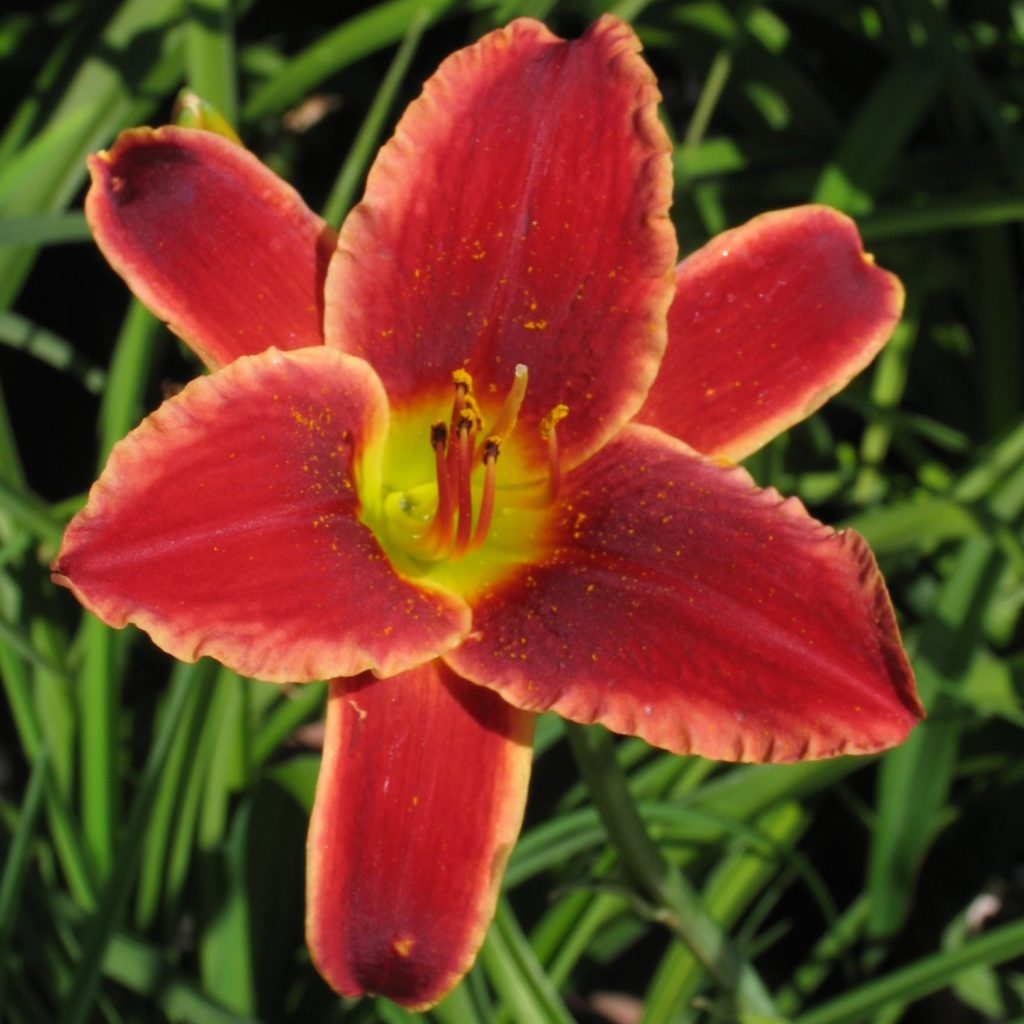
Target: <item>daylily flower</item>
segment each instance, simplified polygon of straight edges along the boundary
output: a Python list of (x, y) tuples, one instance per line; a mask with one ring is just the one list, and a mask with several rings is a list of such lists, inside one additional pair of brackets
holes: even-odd
[(719, 237), (674, 269), (669, 143), (656, 115), (657, 90), (629, 27), (605, 16), (578, 42), (561, 42), (536, 21), (519, 20), (444, 61), (378, 157), (362, 200), (336, 236), (291, 189), (241, 147), (208, 132), (170, 127), (129, 131), (93, 160), (87, 215), (100, 248), (136, 294), (214, 369), (165, 403), (119, 445), (65, 538), (54, 576), (109, 625), (136, 624), (178, 659), (210, 655), (241, 673), (276, 682), (331, 678), (323, 762), (309, 836), (308, 943), (321, 974), (342, 994), (380, 993), (413, 1008), (435, 1003), (469, 968), (492, 914), (504, 865), (521, 824), (535, 712), (549, 709), (578, 722), (596, 722), (677, 753), (766, 763), (880, 750), (901, 741), (922, 714), (884, 585), (863, 539), (816, 523), (799, 502), (756, 487), (736, 461), (811, 412), (873, 358), (900, 315), (901, 285), (864, 255), (851, 221), (820, 206), (773, 213)]

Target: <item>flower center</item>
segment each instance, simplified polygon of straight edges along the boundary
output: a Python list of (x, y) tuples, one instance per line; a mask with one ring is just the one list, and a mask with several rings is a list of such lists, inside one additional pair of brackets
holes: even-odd
[(547, 518), (558, 492), (561, 475), (556, 426), (568, 413), (567, 406), (557, 406), (541, 422), (540, 431), (547, 444), (549, 467), (547, 479), (538, 479), (526, 462), (514, 431), (527, 389), (527, 366), (518, 364), (503, 404), (487, 417), (478, 402), (471, 376), (461, 368), (452, 374), (453, 398), (448, 420), (424, 419), (422, 408), (416, 415), (396, 417), (383, 457), (381, 474), (363, 472), (357, 478), (365, 523), (371, 527), (397, 571), (410, 578), (428, 578), (466, 598), (495, 583), (522, 564), (536, 561), (545, 548)]

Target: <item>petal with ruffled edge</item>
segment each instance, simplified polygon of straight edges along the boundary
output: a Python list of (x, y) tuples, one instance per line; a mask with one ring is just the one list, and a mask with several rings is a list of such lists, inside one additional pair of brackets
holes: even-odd
[(307, 890), (307, 941), (317, 968), (335, 989), (346, 995), (381, 994), (407, 1007), (421, 1009), (443, 998), (470, 966), (492, 917), (504, 867), (521, 825), (530, 768), (534, 716), (513, 708), (491, 692), (462, 680), (437, 661), (391, 679), (359, 678), (331, 683), (324, 754), (309, 835)]
[(522, 19), (448, 58), (407, 111), (370, 172), (365, 197), (345, 222), (327, 279), (325, 332), (329, 343), (371, 360), (383, 379), (394, 411), (421, 410), (425, 425), (451, 405), (451, 371), (465, 367), (474, 377), (486, 419), (494, 416), (520, 362), (530, 374), (518, 434), (542, 455), (536, 427), (558, 402), (571, 408), (558, 436), (567, 465), (595, 450), (635, 413), (647, 392), (665, 344), (665, 318), (671, 298), (676, 237), (667, 216), (671, 193), (669, 141), (656, 116), (657, 89), (630, 27), (605, 16), (578, 41), (563, 42), (538, 22)]
[(157, 129), (135, 129), (122, 133), (111, 150), (89, 158), (92, 185), (86, 200), (86, 214), (95, 239), (109, 262), (154, 314), (164, 320), (213, 368), (243, 355), (260, 353), (270, 347), (286, 350), (322, 343), (323, 285), (336, 234), (308, 208), (296, 192), (245, 149), (209, 132), (167, 126)]
[(469, 627), (469, 611), (459, 599), (403, 581), (394, 572), (370, 531), (360, 521), (355, 475), (367, 446), (387, 432), (387, 405), (380, 381), (365, 362), (322, 347), (239, 359), (218, 373), (197, 380), (163, 405), (115, 448), (85, 507), (70, 524), (54, 567), (55, 581), (69, 586), (86, 607), (113, 627), (136, 623), (170, 654), (187, 662), (208, 654), (241, 673), (273, 681), (306, 680), (373, 670), (387, 675), (415, 666), (457, 642)]
[(474, 630), (465, 644), (443, 656), (462, 675), (491, 687), (524, 710), (552, 709), (577, 722), (599, 721), (615, 731), (634, 734), (669, 750), (726, 760), (789, 761), (877, 751), (901, 741), (921, 713), (884, 584), (865, 541), (852, 532), (837, 533), (810, 518), (799, 502), (755, 487), (746, 471), (706, 460), (658, 430), (633, 425), (569, 477), (555, 523), (550, 553), (539, 563), (474, 603)]
[(890, 336), (902, 312), (903, 290), (897, 278), (880, 268), (864, 253), (855, 224), (847, 217), (824, 206), (806, 206), (765, 214), (734, 230), (722, 233), (677, 267), (677, 293), (669, 314), (669, 342), (657, 379), (637, 420), (663, 429), (703, 452), (739, 460), (816, 410), (871, 361)]

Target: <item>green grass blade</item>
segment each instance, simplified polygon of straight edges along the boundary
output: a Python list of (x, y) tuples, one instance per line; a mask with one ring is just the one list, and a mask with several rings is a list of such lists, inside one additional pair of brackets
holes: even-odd
[(84, 1024), (89, 1018), (103, 963), (123, 913), (141, 854), (143, 837), (152, 815), (154, 798), (174, 737), (188, 705), (189, 686), (186, 678), (171, 689), (119, 843), (113, 868), (104, 886), (98, 907), (84, 938), (81, 957), (77, 965), (70, 988), (62, 1002), (59, 1024)]
[[(172, 29), (180, 16), (181, 0), (124, 0), (51, 112), (46, 125), (18, 158), (19, 176), (13, 180), (6, 174), (0, 180), (0, 215), (7, 217), (59, 212), (66, 208), (85, 178), (85, 155), (108, 142), (120, 127), (141, 119), (156, 105), (157, 99), (181, 77), (181, 39)], [(10, 308), (35, 260), (35, 247), (0, 248), (0, 309)]]
[(888, 68), (847, 130), (833, 159), (821, 174), (813, 196), (814, 201), (828, 204), (851, 213), (862, 214), (872, 209), (878, 189), (890, 173), (893, 164), (926, 114), (934, 105), (943, 81), (943, 68), (912, 54)]
[(238, 107), (232, 4), (226, 0), (186, 0), (187, 33), (186, 44), (186, 73), (189, 87), (204, 100), (210, 103), (233, 125), (237, 125)]
[(379, 144), (384, 125), (390, 115), (398, 92), (407, 73), (429, 19), (429, 13), (425, 7), (420, 7), (413, 15), (398, 50), (393, 58), (344, 162), (322, 212), (327, 223), (337, 226), (353, 204), (356, 192)]
[[(49, 829), (56, 853), (72, 894), (77, 902), (87, 910), (95, 906), (95, 872), (81, 839), (79, 826), (74, 820), (66, 799), (50, 773), (46, 774), (46, 806)], [(32, 763), (39, 757), (44, 745), (44, 735), (39, 722), (33, 698), (32, 682), (21, 658), (5, 644), (0, 643), (0, 679), (22, 749), (27, 759)]]
[(39, 246), (74, 243), (88, 241), (91, 236), (84, 217), (80, 212), (44, 214), (16, 217), (0, 221), (0, 247)]
[(83, 837), (100, 878), (106, 878), (113, 865), (115, 853), (115, 833), (120, 811), (119, 770), (121, 737), (120, 722), (123, 654), (127, 637), (112, 630), (99, 620), (87, 614), (83, 619), (78, 641), (83, 651), (82, 666), (78, 681), (78, 704), (80, 711), (80, 794)]
[(25, 880), (29, 869), (31, 856), (31, 844), (45, 792), (46, 775), (49, 769), (47, 749), (44, 745), (35, 759), (19, 812), (17, 828), (8, 848), (0, 878), (0, 1019), (3, 1019), (6, 987), (4, 975), (10, 963), (10, 948)]
[[(807, 817), (796, 804), (784, 804), (769, 811), (752, 825), (763, 847), (741, 845), (728, 853), (716, 867), (702, 891), (702, 899), (707, 913), (723, 928), (730, 929), (778, 871), (781, 848), (790, 848), (807, 823)], [(662, 961), (644, 1000), (644, 1013), (640, 1024), (669, 1024), (677, 1020), (699, 990), (705, 976), (703, 968), (690, 949), (681, 943), (674, 943)]]
[(102, 469), (112, 446), (140, 422), (144, 408), (144, 396), (160, 338), (166, 337), (166, 329), (136, 300), (131, 300), (115, 344), (108, 377), (108, 384), (103, 394), (98, 419), (99, 446), (98, 469)]
[(873, 981), (862, 985), (796, 1018), (792, 1024), (856, 1024), (875, 1019), (875, 1015), (893, 1004), (901, 1005), (948, 987), (958, 973), (980, 965), (994, 966), (1024, 955), (1024, 921), (1017, 921), (998, 928), (955, 949), (931, 955)]
[(158, 1006), (169, 1021), (186, 1021), (190, 1024), (259, 1024), (258, 1018), (237, 1014), (215, 1002), (194, 983), (174, 973), (165, 955), (131, 936), (117, 933), (111, 939), (103, 965), (103, 975), (138, 995), (147, 998), (154, 1006)]
[(501, 898), (495, 918), (480, 954), (480, 961), (491, 982), (515, 1021), (529, 1021), (536, 1024), (572, 1024), (573, 1019), (545, 975), (505, 900)]
[(0, 343), (31, 356), (59, 371), (66, 373), (81, 384), (86, 391), (92, 394), (101, 394), (106, 384), (106, 372), (79, 355), (69, 341), (17, 314), (7, 312), (0, 314)]
[(194, 818), (188, 813), (195, 810), (195, 802), (188, 799), (189, 782), (203, 770), (196, 757), (200, 739), (206, 721), (216, 669), (215, 663), (205, 660), (195, 664), (176, 664), (173, 673), (175, 680), (186, 678), (189, 696), (181, 726), (175, 734), (165, 770), (161, 775), (150, 824), (145, 834), (135, 901), (135, 922), (140, 929), (147, 930), (156, 921), (162, 898), (168, 907), (176, 907), (178, 894), (174, 885), (175, 875), (169, 870), (177, 843), (184, 841), (190, 848), (194, 837)]
[(255, 766), (261, 765), (271, 757), (285, 739), (294, 733), (297, 728), (322, 712), (326, 698), (326, 685), (321, 683), (311, 683), (285, 691), (271, 712), (259, 725), (252, 741), (252, 759)]
[(927, 203), (879, 209), (858, 219), (862, 235), (869, 244), (895, 238), (913, 238), (921, 235), (975, 228), (1016, 224), (1024, 220), (1024, 195), (1002, 192), (998, 194), (929, 199)]
[(443, 16), (456, 0), (392, 0), (380, 4), (342, 23), (290, 60), (284, 70), (254, 92), (243, 106), (242, 117), (244, 122), (251, 122), (280, 111), (299, 100), (321, 84), (325, 79), (365, 56), (397, 43), (404, 35), (407, 27), (420, 11), (425, 12), (431, 24)]
[(616, 760), (613, 742), (605, 730), (568, 725), (567, 732), (573, 752), (612, 842), (630, 873), (636, 878), (647, 897), (666, 912), (669, 924), (687, 944), (724, 991), (732, 996), (741, 1010), (771, 1016), (774, 1012), (770, 997), (753, 968), (739, 953), (699, 904), (697, 895), (678, 871), (674, 871), (651, 840), (634, 804)]

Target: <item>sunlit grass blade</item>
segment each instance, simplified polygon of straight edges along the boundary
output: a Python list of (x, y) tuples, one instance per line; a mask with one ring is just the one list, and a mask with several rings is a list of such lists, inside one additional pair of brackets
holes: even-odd
[(420, 7), (413, 14), (401, 43), (377, 91), (355, 139), (348, 152), (321, 215), (330, 224), (337, 226), (352, 205), (356, 192), (377, 147), (386, 121), (393, 107), (395, 100), (429, 20), (429, 13), (425, 7)]
[(546, 977), (505, 900), (501, 899), (492, 925), (480, 954), (483, 967), (514, 1021), (530, 1021), (539, 1024), (572, 1024), (573, 1019)]
[(167, 336), (166, 329), (135, 299), (129, 305), (115, 344), (108, 375), (108, 383), (103, 393), (98, 418), (98, 469), (102, 468), (112, 446), (140, 422), (144, 409), (144, 395), (149, 382), (150, 370), (156, 356), (158, 339)]
[(431, 23), (443, 15), (454, 5), (454, 0), (393, 0), (376, 6), (343, 22), (290, 60), (282, 72), (253, 92), (243, 106), (242, 113), (243, 122), (251, 122), (271, 114), (280, 112), (319, 86), (331, 75), (359, 59), (399, 41), (413, 18), (421, 11), (425, 11)]
[(115, 832), (120, 812), (120, 773), (117, 768), (121, 757), (120, 703), (123, 684), (123, 669), (126, 647), (131, 635), (115, 632), (91, 615), (83, 619), (78, 641), (82, 654), (82, 667), (78, 677), (78, 705), (80, 709), (80, 795), (83, 836), (100, 877), (104, 879), (112, 868), (115, 854)]
[(233, 125), (237, 126), (238, 106), (233, 17), (232, 5), (226, 0), (186, 0), (186, 74), (189, 86), (204, 100), (210, 103)]
[(202, 924), (199, 945), (201, 971), (206, 990), (232, 1009), (246, 1013), (253, 1012), (255, 1000), (253, 952), (244, 888), (244, 872), (226, 871), (230, 865), (238, 866), (237, 851), (230, 859), (227, 845), (230, 828), (230, 803), (232, 793), (243, 781), (247, 756), (246, 682), (226, 669), (221, 669), (213, 685), (213, 695), (207, 717), (209, 750), (196, 842), (197, 846)]

